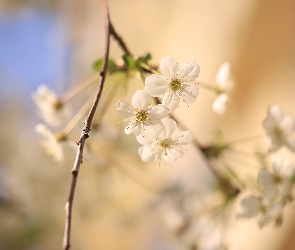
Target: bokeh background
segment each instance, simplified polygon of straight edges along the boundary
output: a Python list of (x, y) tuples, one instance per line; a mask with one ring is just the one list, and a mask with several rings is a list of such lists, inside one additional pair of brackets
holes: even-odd
[[(53, 161), (38, 144), (39, 137), (34, 132), (34, 125), (41, 120), (30, 95), (41, 84), (46, 84), (60, 94), (94, 74), (91, 64), (103, 55), (104, 34), (99, 0), (70, 1), (66, 0), (0, 0), (0, 71), (1, 75), (0, 106), (0, 249), (61, 249), (65, 214), (64, 208), (70, 185), (70, 172), (74, 158), (73, 154), (68, 156), (66, 163), (60, 164)], [(199, 141), (205, 144), (213, 141), (216, 129), (221, 129), (227, 141), (263, 133), (261, 122), (265, 118), (268, 105), (274, 103), (279, 104), (285, 112), (295, 115), (295, 29), (295, 0), (149, 0), (109, 0), (109, 6), (111, 19), (118, 32), (124, 39), (133, 53), (140, 55), (150, 51), (156, 64), (165, 56), (173, 56), (180, 64), (193, 59), (201, 66), (200, 82), (214, 83), (219, 66), (226, 61), (231, 63), (236, 85), (227, 113), (223, 116), (215, 115), (210, 108), (215, 95), (202, 88), (196, 102), (188, 108), (184, 105), (177, 110), (175, 116), (194, 132)], [(97, 166), (87, 159), (83, 165), (80, 173), (74, 205), (74, 216), (72, 238), (73, 249), (129, 249), (183, 249), (165, 230), (162, 213), (169, 204), (158, 204), (162, 199), (173, 200), (173, 195), (168, 192), (164, 198), (158, 190), (175, 182), (189, 190), (196, 188), (203, 190), (213, 178), (199, 154), (190, 145), (186, 157), (171, 166), (154, 164), (142, 164), (136, 152), (138, 146), (133, 139), (121, 137), (120, 141), (99, 145), (98, 152), (109, 167)], [(294, 215), (294, 203), (287, 207), (283, 225), (279, 228), (268, 227), (260, 231), (254, 220), (248, 221), (234, 219), (240, 205), (236, 204), (237, 209), (232, 211), (224, 237), (229, 246), (247, 250), (290, 250), (295, 248), (294, 235), (295, 224)], [(107, 111), (105, 120), (115, 130), (124, 128), (117, 123), (121, 119), (115, 110), (115, 103), (120, 98), (130, 99), (139, 86), (136, 82), (130, 82), (127, 94), (119, 93)], [(235, 173), (255, 173), (255, 161), (240, 164), (250, 168), (245, 170), (236, 165)], [(74, 100), (73, 107), (78, 108), (89, 96), (94, 87)], [(112, 42), (110, 56), (118, 59), (122, 53), (116, 43)], [(244, 146), (248, 150), (262, 148), (266, 140)], [(71, 139), (76, 140), (83, 123), (81, 121)]]

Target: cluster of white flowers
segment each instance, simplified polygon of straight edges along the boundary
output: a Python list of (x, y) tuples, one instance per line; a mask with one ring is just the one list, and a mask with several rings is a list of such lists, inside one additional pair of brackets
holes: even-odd
[(294, 134), (295, 130), (295, 120), (293, 116), (284, 114), (281, 108), (277, 105), (271, 105), (268, 109), (268, 113), (266, 118), (263, 122), (263, 126), (267, 132), (269, 136), (269, 144), (270, 150), (276, 150), (285, 145), (292, 151), (295, 152), (295, 138)]
[(265, 169), (261, 170), (258, 175), (258, 183), (262, 188), (262, 194), (258, 197), (250, 196), (243, 199), (241, 205), (242, 203), (243, 211), (237, 217), (247, 217), (245, 218), (257, 217), (259, 227), (261, 228), (273, 221), (278, 225), (282, 224), (283, 214), (283, 209), (287, 203), (293, 200), (293, 182), (295, 175), (295, 169), (293, 164), (289, 159), (277, 158), (273, 164), (272, 171)]
[(48, 125), (52, 127), (59, 127), (69, 121), (71, 113), (70, 108), (66, 105), (58, 97), (57, 94), (53, 90), (49, 89), (46, 85), (40, 85), (35, 93), (32, 94), (32, 98), (36, 104), (39, 110), (40, 113), (40, 115), (47, 125), (43, 124), (43, 123), (38, 124), (35, 126), (35, 131), (44, 138), (42, 139), (41, 144), (44, 147), (48, 154), (54, 157), (53, 157), (57, 162), (62, 162), (64, 160), (64, 147), (66, 147), (67, 144), (66, 142), (67, 141), (67, 137), (61, 134), (61, 133), (54, 134), (53, 131), (50, 130), (50, 128), (47, 126)]
[[(175, 111), (179, 106), (180, 100), (191, 105), (195, 100), (199, 93), (197, 85), (193, 83), (196, 79), (200, 71), (199, 65), (193, 61), (187, 63), (179, 67), (176, 61), (171, 57), (166, 57), (161, 60), (160, 67), (162, 75), (157, 74), (153, 74), (146, 78), (144, 90), (140, 90), (136, 92), (132, 99), (132, 103), (120, 100), (117, 102), (117, 111), (127, 119), (123, 120), (129, 122), (125, 129), (125, 134), (136, 136), (138, 142), (142, 145), (138, 152), (144, 162), (163, 160), (167, 162), (171, 162), (183, 156), (185, 150), (180, 146), (190, 143), (194, 138), (193, 134), (189, 131), (183, 131), (174, 136), (173, 134), (177, 128), (176, 122), (171, 118), (166, 117)], [(162, 104), (152, 106), (153, 97), (162, 99)]]

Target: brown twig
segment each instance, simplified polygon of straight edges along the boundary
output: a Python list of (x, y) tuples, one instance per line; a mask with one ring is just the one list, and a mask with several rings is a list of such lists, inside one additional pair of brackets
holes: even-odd
[(72, 178), (70, 190), (68, 200), (65, 207), (66, 213), (66, 218), (64, 235), (63, 242), (63, 250), (69, 250), (70, 248), (71, 220), (72, 222), (72, 209), (74, 197), (75, 189), (77, 181), (79, 171), (83, 158), (83, 153), (85, 142), (89, 136), (90, 129), (92, 121), (100, 99), (104, 84), (106, 72), (107, 72), (107, 64), (109, 55), (110, 39), (110, 24), (107, 0), (101, 0), (101, 3), (103, 15), (105, 32), (105, 45), (104, 58), (101, 72), (100, 73), (100, 79), (96, 96), (92, 106), (86, 119), (81, 134), (79, 141), (77, 142), (78, 146), (78, 150), (76, 156), (75, 162), (72, 171)]
[(133, 57), (133, 55), (128, 48), (126, 44), (123, 40), (118, 34), (114, 28), (114, 27), (111, 22), (110, 25), (110, 33), (113, 37), (118, 43), (121, 49), (123, 50), (125, 54), (131, 57)]

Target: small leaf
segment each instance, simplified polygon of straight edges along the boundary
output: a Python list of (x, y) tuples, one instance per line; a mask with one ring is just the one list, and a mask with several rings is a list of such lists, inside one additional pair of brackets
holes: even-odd
[[(109, 59), (108, 62), (108, 72), (111, 74), (115, 72), (120, 70), (119, 66), (111, 59)], [(101, 71), (103, 62), (103, 59), (98, 59), (100, 60), (95, 61), (92, 66), (95, 71)]]
[(126, 65), (128, 69), (134, 69), (136, 65), (136, 61), (131, 57), (127, 55), (123, 55), (122, 58)]

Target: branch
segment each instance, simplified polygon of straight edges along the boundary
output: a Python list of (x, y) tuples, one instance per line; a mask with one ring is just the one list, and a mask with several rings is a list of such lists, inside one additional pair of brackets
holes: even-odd
[(72, 209), (74, 197), (75, 189), (79, 172), (80, 166), (82, 163), (83, 157), (83, 153), (85, 142), (89, 136), (90, 129), (92, 121), (100, 99), (104, 84), (106, 74), (107, 70), (107, 64), (109, 55), (110, 39), (110, 26), (109, 13), (108, 9), (107, 0), (101, 0), (105, 32), (105, 47), (103, 64), (102, 69), (100, 73), (100, 79), (96, 96), (92, 106), (86, 119), (84, 123), (84, 126), (82, 130), (80, 138), (77, 142), (78, 148), (74, 165), (72, 171), (72, 178), (70, 190), (68, 200), (65, 207), (66, 213), (66, 218), (64, 235), (63, 242), (63, 250), (69, 250), (70, 248), (71, 220), (72, 222)]
[(110, 33), (113, 37), (118, 43), (121, 48), (124, 52), (126, 54), (131, 57), (133, 57), (133, 55), (128, 48), (126, 44), (123, 40), (118, 34), (114, 28), (114, 27), (111, 22), (110, 25)]

